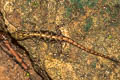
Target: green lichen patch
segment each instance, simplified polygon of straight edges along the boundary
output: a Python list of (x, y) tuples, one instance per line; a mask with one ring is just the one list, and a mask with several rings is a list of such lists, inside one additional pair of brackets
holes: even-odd
[(64, 16), (69, 17), (70, 17), (71, 13), (72, 13), (72, 9), (68, 7), (67, 9), (66, 7), (66, 15)]
[(85, 3), (85, 5), (89, 7), (90, 8), (94, 8), (96, 5), (98, 1), (99, 0), (87, 0)]
[(89, 16), (86, 20), (86, 23), (84, 27), (84, 31), (86, 31), (87, 32), (91, 27), (93, 23), (93, 19), (90, 17)]

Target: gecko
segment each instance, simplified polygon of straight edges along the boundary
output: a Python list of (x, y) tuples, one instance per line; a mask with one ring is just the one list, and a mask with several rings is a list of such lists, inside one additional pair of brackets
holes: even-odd
[(116, 63), (120, 63), (120, 61), (111, 57), (107, 55), (102, 54), (98, 52), (97, 52), (94, 50), (87, 48), (82, 45), (78, 43), (72, 39), (63, 35), (59, 35), (54, 32), (47, 30), (42, 30), (38, 31), (29, 31), (31, 32), (23, 31), (17, 31), (11, 34), (11, 36), (12, 36), (17, 40), (23, 40), (31, 38), (35, 38), (39, 37), (41, 40), (48, 41), (55, 41), (66, 42), (71, 44), (79, 48), (80, 49), (81, 49), (89, 53), (90, 54), (104, 58), (112, 61)]

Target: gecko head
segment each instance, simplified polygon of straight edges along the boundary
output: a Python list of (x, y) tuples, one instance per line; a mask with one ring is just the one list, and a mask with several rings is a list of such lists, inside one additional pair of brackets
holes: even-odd
[(23, 40), (27, 38), (29, 36), (26, 31), (17, 31), (11, 34), (11, 36), (17, 40)]

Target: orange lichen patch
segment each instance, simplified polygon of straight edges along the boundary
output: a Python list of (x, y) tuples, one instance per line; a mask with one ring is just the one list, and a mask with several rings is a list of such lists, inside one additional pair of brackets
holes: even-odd
[(20, 64), (21, 62), (22, 67), (26, 70), (28, 69), (27, 65), (24, 63), (20, 57), (16, 52), (16, 51), (13, 50), (10, 45), (8, 41), (5, 41), (5, 44), (10, 51), (11, 54), (16, 57), (16, 59)]

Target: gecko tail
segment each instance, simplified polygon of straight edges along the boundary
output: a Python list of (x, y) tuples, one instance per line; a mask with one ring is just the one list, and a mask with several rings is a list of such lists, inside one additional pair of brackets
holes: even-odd
[(81, 49), (93, 55), (101, 57), (107, 59), (116, 63), (120, 63), (120, 61), (112, 57), (102, 54), (90, 49), (86, 48), (73, 40), (69, 38), (65, 37), (64, 36), (63, 40)]

